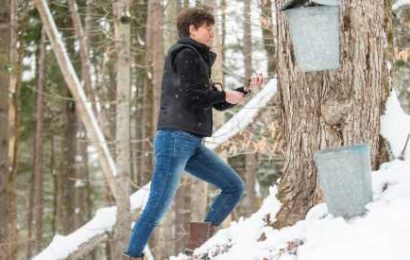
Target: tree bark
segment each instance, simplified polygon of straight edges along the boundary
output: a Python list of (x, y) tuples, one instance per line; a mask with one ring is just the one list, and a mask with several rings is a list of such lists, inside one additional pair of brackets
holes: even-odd
[[(150, 30), (146, 30), (146, 43), (148, 47), (146, 50), (146, 63), (148, 67), (145, 77), (144, 84), (144, 97), (143, 95), (144, 105), (143, 118), (145, 126), (143, 130), (143, 140), (142, 151), (144, 152), (145, 162), (141, 174), (148, 176), (152, 176), (153, 162), (152, 146), (150, 144), (156, 130), (156, 126), (159, 108), (160, 94), (164, 55), (163, 46), (162, 42), (163, 42), (163, 8), (160, 0), (153, 0), (148, 2), (147, 28)], [(152, 237), (150, 245), (153, 251), (155, 257), (157, 245), (160, 245), (159, 231), (157, 230)]]
[(15, 103), (17, 83), (17, 79), (15, 74), (18, 64), (15, 64), (16, 59), (17, 25), (17, 5), (16, 1), (6, 1), (3, 5), (0, 14), (0, 64), (3, 64), (0, 69), (0, 87), (0, 105), (0, 142), (0, 207), (2, 210), (0, 212), (0, 250), (5, 253), (0, 254), (0, 259), (15, 259), (17, 252), (17, 230), (15, 222), (16, 217), (14, 187), (16, 150), (15, 145), (16, 116), (17, 116)]
[[(76, 142), (76, 157), (74, 164), (76, 184), (75, 187), (74, 206), (75, 210), (74, 224), (75, 228), (79, 228), (91, 218), (91, 210), (92, 206), (91, 195), (91, 186), (88, 165), (88, 140), (85, 127), (80, 118), (80, 112), (76, 110), (77, 116), (77, 127), (76, 131), (77, 135)], [(74, 0), (69, 0), (69, 5), (71, 16), (73, 21), (74, 29), (76, 37), (79, 41), (81, 64), (81, 76), (86, 94), (92, 104), (93, 111), (97, 116), (96, 99), (90, 70), (91, 62), (89, 55), (90, 44), (89, 43), (92, 18), (92, 0), (86, 0), (86, 11), (84, 21), (84, 30), (81, 22), (80, 17)]]
[(46, 71), (46, 37), (45, 30), (42, 29), (40, 44), (38, 55), (37, 80), (37, 96), (35, 117), (36, 121), (36, 127), (34, 140), (33, 163), (33, 181), (31, 185), (33, 186), (33, 193), (30, 197), (31, 205), (28, 210), (32, 211), (32, 219), (29, 219), (29, 232), (28, 239), (34, 242), (28, 244), (28, 258), (40, 250), (42, 245), (43, 223), (43, 217), (44, 203), (43, 192), (44, 168), (43, 159), (44, 127), (45, 95), (44, 87)]
[(153, 137), (156, 130), (156, 125), (158, 116), (160, 96), (161, 81), (163, 66), (164, 55), (162, 41), (163, 43), (163, 32), (162, 28), (163, 24), (163, 8), (160, 0), (148, 1), (148, 9), (147, 28), (151, 29), (146, 31), (146, 45), (151, 47), (146, 49), (146, 63), (148, 67), (146, 73), (144, 83), (143, 106), (143, 121), (145, 125), (143, 129), (142, 138), (143, 139), (142, 150), (144, 154), (144, 162), (140, 174), (144, 174), (146, 176), (151, 176), (151, 172), (153, 168), (153, 159), (151, 151), (152, 147), (149, 142)]
[[(76, 153), (75, 140), (76, 136), (77, 122), (76, 106), (74, 101), (69, 100), (64, 103), (63, 120), (63, 129), (62, 140), (58, 144), (59, 156), (57, 168), (57, 198), (56, 221), (56, 231), (60, 234), (68, 234), (74, 230), (74, 226), (75, 210), (74, 206), (75, 182), (76, 184), (75, 175), (75, 170), (74, 165)], [(71, 96), (67, 87), (65, 95)]]
[(68, 0), (68, 4), (76, 37), (79, 41), (79, 45), (81, 61), (81, 76), (86, 95), (88, 99), (91, 103), (94, 114), (97, 115), (97, 110), (95, 100), (95, 93), (93, 89), (93, 85), (91, 77), (91, 64), (89, 56), (89, 51), (88, 36), (86, 32), (84, 31), (79, 14), (78, 13), (78, 8), (75, 0)]
[(129, 186), (129, 179), (131, 168), (130, 159), (130, 104), (131, 80), (130, 70), (131, 66), (130, 45), (130, 8), (128, 0), (117, 0), (113, 2), (114, 18), (115, 42), (115, 47), (117, 56), (116, 73), (116, 87), (117, 91), (116, 114), (116, 140), (115, 144), (116, 156), (116, 165), (118, 174), (115, 178), (116, 184), (118, 191), (115, 195), (117, 210), (117, 217), (114, 229), (114, 247), (111, 252), (113, 260), (119, 257), (126, 247), (129, 238), (131, 221), (130, 217)]
[(341, 43), (341, 66), (337, 71), (329, 72), (304, 73), (298, 70), (294, 62), (288, 29), (284, 18), (285, 14), (279, 11), (280, 7), (285, 1), (281, 0), (276, 0), (276, 10), (278, 45), (278, 75), (281, 98), (284, 107), (285, 133), (287, 146), (284, 173), (279, 186), (279, 198), (282, 203), (282, 207), (276, 217), (276, 226), (281, 227), (293, 224), (297, 221), (304, 218), (309, 209), (322, 200), (315, 166), (313, 162), (313, 153), (323, 148), (350, 145), (361, 143), (368, 143), (371, 147), (372, 168), (377, 168), (381, 161), (378, 155), (382, 148), (379, 134), (380, 128), (380, 118), (390, 87), (386, 58), (387, 37), (390, 32), (385, 30), (385, 22), (391, 19), (388, 14), (392, 7), (381, 0), (347, 0), (342, 2), (340, 35)]
[(136, 19), (135, 25), (131, 26), (136, 30), (135, 34), (137, 39), (135, 44), (138, 48), (136, 54), (136, 70), (135, 77), (137, 89), (135, 94), (136, 104), (136, 114), (134, 122), (135, 126), (135, 144), (133, 150), (133, 158), (135, 158), (136, 164), (133, 179), (136, 183), (137, 187), (141, 187), (148, 183), (150, 175), (145, 169), (145, 158), (143, 149), (145, 140), (145, 126), (146, 122), (144, 120), (145, 111), (144, 91), (145, 87), (146, 63), (145, 57), (146, 47), (146, 37), (147, 35), (146, 30), (147, 24), (148, 4), (146, 0), (142, 0), (139, 7), (135, 7)]

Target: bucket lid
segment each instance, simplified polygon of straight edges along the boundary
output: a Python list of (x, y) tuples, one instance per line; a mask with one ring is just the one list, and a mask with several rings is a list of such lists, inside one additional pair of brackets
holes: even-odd
[(339, 6), (340, 4), (340, 0), (290, 0), (281, 7), (281, 11), (285, 11), (286, 10), (295, 8), (303, 6), (306, 4), (310, 4), (313, 3), (321, 5), (330, 6)]

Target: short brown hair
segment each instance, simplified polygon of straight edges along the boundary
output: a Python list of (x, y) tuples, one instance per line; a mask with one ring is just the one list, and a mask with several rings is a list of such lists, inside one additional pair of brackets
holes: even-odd
[(210, 11), (210, 8), (204, 7), (202, 8), (187, 8), (181, 11), (179, 15), (178, 14), (177, 26), (179, 37), (189, 36), (190, 35), (189, 30), (190, 25), (194, 25), (196, 29), (201, 26), (205, 23), (208, 25), (214, 25), (215, 21), (214, 17)]

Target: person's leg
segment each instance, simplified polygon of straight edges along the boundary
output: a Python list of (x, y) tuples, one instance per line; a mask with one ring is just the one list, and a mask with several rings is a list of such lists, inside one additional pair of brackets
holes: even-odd
[(158, 224), (163, 216), (169, 208), (178, 187), (180, 181), (180, 177), (187, 161), (193, 155), (195, 148), (200, 144), (200, 139), (196, 137), (191, 139), (184, 134), (177, 131), (167, 130), (159, 130), (154, 141), (154, 156), (155, 160), (153, 176), (151, 182), (149, 198), (145, 208), (133, 228), (128, 248), (125, 254), (134, 257), (139, 257), (143, 256), (143, 250), (148, 241), (153, 230)]
[(212, 184), (221, 189), (220, 193), (213, 202), (204, 221), (216, 226), (220, 225), (234, 208), (242, 196), (245, 188), (245, 184), (238, 174), (226, 163), (211, 150), (201, 144), (195, 151), (194, 155), (189, 159), (186, 165), (185, 170), (195, 176)]

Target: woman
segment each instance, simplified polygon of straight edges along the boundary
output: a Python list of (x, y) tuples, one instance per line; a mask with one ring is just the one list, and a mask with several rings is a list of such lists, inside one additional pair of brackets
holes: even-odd
[(204, 146), (202, 139), (212, 135), (212, 108), (219, 110), (225, 110), (243, 101), (246, 95), (254, 88), (262, 86), (264, 80), (261, 75), (254, 76), (246, 87), (239, 88), (233, 91), (220, 89), (210, 80), (211, 72), (211, 67), (217, 55), (209, 50), (213, 39), (214, 16), (206, 10), (195, 8), (187, 8), (179, 15), (177, 25), (180, 40), (169, 49), (164, 68), (160, 108), (156, 135), (154, 141), (154, 167), (149, 198), (147, 204), (134, 227), (131, 236), (128, 249), (124, 255), (124, 259), (144, 259), (143, 250), (153, 230), (167, 211), (177, 190), (181, 176), (184, 170), (196, 177), (214, 185), (222, 190), (213, 202), (203, 222), (194, 222), (190, 224), (190, 238), (186, 252), (191, 253), (200, 246), (214, 233), (216, 229), (230, 213), (239, 201), (244, 191), (244, 183), (235, 171), (213, 152)]

